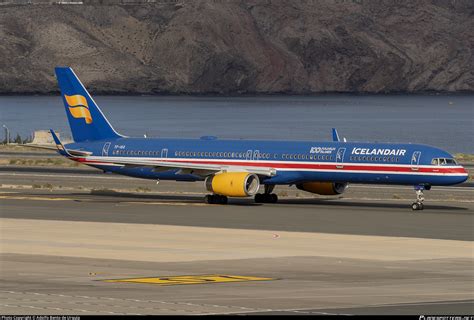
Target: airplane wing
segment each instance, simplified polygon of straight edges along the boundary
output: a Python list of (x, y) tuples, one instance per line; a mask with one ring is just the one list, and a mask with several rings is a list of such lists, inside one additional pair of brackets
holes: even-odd
[(117, 165), (130, 168), (135, 167), (151, 167), (155, 172), (179, 169), (178, 174), (193, 174), (204, 177), (219, 172), (249, 172), (264, 176), (274, 176), (276, 172), (275, 168), (261, 167), (245, 167), (234, 165), (211, 164), (199, 163), (192, 163), (184, 161), (173, 161), (172, 159), (164, 161), (159, 161), (148, 159), (129, 159), (121, 157), (107, 157), (91, 156), (91, 152), (80, 150), (67, 149), (61, 142), (55, 132), (51, 129), (50, 131), (56, 144), (56, 148), (60, 154), (67, 156), (77, 161), (85, 164), (96, 165)]
[(175, 169), (180, 169), (177, 174), (194, 174), (202, 176), (206, 176), (218, 172), (249, 172), (264, 176), (274, 176), (276, 172), (275, 168), (265, 167), (244, 167), (236, 165), (209, 164), (193, 163), (178, 161), (173, 161), (172, 159), (165, 161), (160, 161), (144, 159), (129, 159), (118, 157), (111, 157), (107, 158), (103, 157), (87, 156), (89, 157), (80, 158), (76, 159), (80, 162), (87, 163), (92, 165), (109, 164), (118, 165), (126, 167), (150, 167), (154, 169), (154, 171), (163, 171)]

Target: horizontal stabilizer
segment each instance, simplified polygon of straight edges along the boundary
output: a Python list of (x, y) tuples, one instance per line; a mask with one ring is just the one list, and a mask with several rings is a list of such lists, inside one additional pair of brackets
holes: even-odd
[(64, 145), (62, 143), (59, 138), (56, 134), (53, 129), (50, 129), (51, 134), (56, 145), (57, 150), (60, 154), (64, 156), (75, 157), (82, 157), (91, 155), (93, 153), (89, 152), (80, 150), (66, 149)]

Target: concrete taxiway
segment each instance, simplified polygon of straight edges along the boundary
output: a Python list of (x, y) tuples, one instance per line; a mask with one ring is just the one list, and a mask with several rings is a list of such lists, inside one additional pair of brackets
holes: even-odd
[[(202, 199), (205, 192), (201, 183), (160, 183), (100, 174), (92, 171), (72, 168), (54, 172), (39, 168), (22, 170), (10, 166), (10, 170), (0, 170), (1, 262), (0, 310), (6, 314), (368, 314), (414, 313), (419, 314), (474, 314), (474, 207), (472, 187), (436, 188), (426, 194), (427, 202), (424, 211), (414, 213), (408, 208), (414, 196), (410, 187), (354, 186), (341, 198), (309, 196), (288, 188), (278, 188), (282, 201), (277, 204), (256, 204), (249, 200), (232, 200), (228, 206), (203, 204)], [(214, 275), (270, 278), (264, 281), (218, 282), (166, 285), (125, 282), (107, 282), (102, 280), (153, 277), (167, 278), (182, 275)]]

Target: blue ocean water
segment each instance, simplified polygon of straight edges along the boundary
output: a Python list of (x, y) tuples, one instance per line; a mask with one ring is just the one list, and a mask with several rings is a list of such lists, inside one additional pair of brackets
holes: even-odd
[[(331, 127), (336, 127), (341, 135), (352, 141), (404, 142), (421, 143), (437, 146), (453, 153), (461, 152), (474, 154), (474, 95), (323, 95), (319, 96), (255, 96), (233, 97), (181, 96), (98, 96), (94, 98), (117, 131), (128, 136), (169, 137), (197, 138), (204, 135), (214, 135), (221, 138), (287, 140), (331, 140)], [(5, 124), (11, 131), (11, 136), (19, 135), (26, 137), (36, 130), (53, 128), (66, 136), (71, 136), (60, 96), (1, 96), (0, 101), (0, 125)], [(4, 133), (1, 129), (0, 137), (4, 138)]]

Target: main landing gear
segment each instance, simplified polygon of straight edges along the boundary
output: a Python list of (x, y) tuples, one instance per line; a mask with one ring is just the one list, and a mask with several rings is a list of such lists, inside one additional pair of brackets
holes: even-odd
[(417, 185), (413, 188), (415, 189), (416, 197), (416, 202), (413, 203), (411, 207), (412, 207), (412, 210), (423, 210), (424, 208), (423, 201), (425, 200), (424, 195), (424, 193), (423, 193), (425, 189), (429, 191), (430, 187), (426, 187), (423, 185)]
[(255, 195), (255, 202), (258, 203), (276, 203), (278, 200), (278, 196), (272, 192), (275, 186), (276, 185), (264, 185), (264, 194), (258, 193)]
[(208, 204), (227, 204), (228, 200), (227, 196), (220, 195), (216, 194), (210, 194), (205, 196), (205, 202)]

